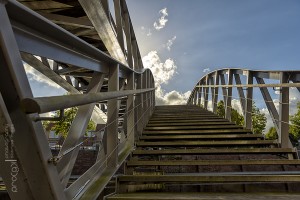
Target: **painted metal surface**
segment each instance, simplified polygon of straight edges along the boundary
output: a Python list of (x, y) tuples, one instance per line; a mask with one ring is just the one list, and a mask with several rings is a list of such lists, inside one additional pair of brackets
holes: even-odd
[[(154, 79), (150, 70), (143, 68), (140, 54), (125, 0), (115, 0), (115, 6), (116, 24), (109, 11), (108, 4), (96, 2), (96, 8), (103, 11), (102, 15), (97, 17), (90, 6), (83, 2), (77, 3), (89, 18), (77, 19), (73, 17), (39, 11), (33, 11), (40, 2), (27, 3), (10, 0), (0, 2), (1, 15), (0, 38), (1, 87), (0, 85), (1, 107), (0, 113), (1, 121), (0, 149), (4, 149), (6, 144), (3, 132), (7, 124), (12, 124), (16, 128), (12, 138), (14, 144), (13, 153), (18, 169), (17, 180), (11, 188), (10, 162), (4, 162), (5, 155), (1, 153), (0, 175), (7, 186), (8, 192), (12, 199), (77, 199), (81, 198), (96, 199), (114, 174), (130, 153), (134, 147), (137, 127), (142, 127), (151, 114), (155, 104), (154, 89)], [(33, 121), (42, 113), (54, 111), (59, 107), (66, 109), (74, 106), (79, 108), (60, 152), (57, 156), (53, 156), (41, 121)], [(68, 182), (82, 143), (87, 140), (84, 136), (88, 122), (91, 118), (97, 123), (104, 125), (100, 132), (107, 132), (100, 142), (106, 148), (104, 152), (99, 149), (99, 159), (83, 174), (73, 182)], [(23, 65), (26, 63), (72, 94), (63, 96), (34, 98)], [(86, 39), (78, 36), (88, 36), (95, 31), (99, 36), (96, 40), (103, 42), (105, 47), (100, 48)], [(46, 9), (56, 5), (62, 8), (72, 9), (72, 7), (53, 2), (45, 5)], [(124, 128), (128, 132), (121, 142), (117, 137)], [(137, 77), (143, 77), (143, 84), (136, 83)], [(98, 30), (103, 27), (110, 31), (106, 34)], [(139, 108), (139, 116), (135, 116), (135, 110)], [(66, 26), (78, 27), (71, 30)], [(109, 49), (109, 54), (103, 50)], [(13, 192), (17, 188), (19, 192)], [(126, 48), (124, 41), (126, 37)], [(117, 31), (118, 35), (113, 34)], [(146, 95), (141, 93), (150, 93)]]
[[(233, 98), (240, 99), (240, 103), (245, 121), (244, 126), (248, 129), (252, 129), (252, 110), (253, 102), (258, 99), (253, 99), (253, 92), (254, 88), (259, 88), (264, 103), (265, 103), (271, 117), (273, 124), (276, 129), (279, 136), (279, 142), (282, 148), (292, 147), (289, 137), (288, 129), (290, 124), (289, 119), (289, 89), (293, 87), (299, 88), (300, 75), (300, 71), (257, 71), (245, 69), (240, 69), (235, 68), (231, 69), (222, 69), (211, 72), (200, 79), (197, 83), (192, 91), (187, 103), (189, 105), (197, 105), (194, 101), (197, 91), (201, 91), (204, 90), (204, 98), (198, 101), (204, 102), (203, 107), (207, 109), (208, 101), (212, 101), (213, 106), (211, 111), (216, 112), (216, 95), (218, 95), (217, 91), (220, 89), (223, 91), (223, 97), (225, 108), (225, 118), (230, 120), (232, 107), (231, 103)], [(279, 92), (279, 109), (278, 112), (268, 89), (269, 87)], [(237, 89), (238, 97), (233, 96), (233, 89)], [(213, 78), (215, 81), (212, 86), (207, 80)], [(272, 83), (265, 84), (265, 79), (270, 79)], [(209, 93), (207, 92), (211, 89), (211, 90), (215, 89), (215, 92)], [(220, 79), (221, 84), (215, 80)], [(279, 81), (279, 83), (274, 83), (274, 81)], [(256, 83), (252, 82), (255, 78)], [(235, 82), (233, 82), (233, 77), (235, 78)], [(245, 89), (247, 93), (243, 93)], [(198, 97), (202, 97), (201, 93)], [(212, 96), (209, 100), (208, 96)], [(229, 77), (225, 77), (226, 74)]]

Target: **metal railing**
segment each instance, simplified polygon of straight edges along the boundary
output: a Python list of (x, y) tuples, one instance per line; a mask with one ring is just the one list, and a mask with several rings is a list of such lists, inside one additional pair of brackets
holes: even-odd
[[(300, 92), (300, 71), (258, 71), (243, 69), (221, 69), (212, 72), (202, 77), (195, 86), (188, 100), (188, 104), (201, 105), (208, 110), (208, 103), (211, 102), (212, 112), (217, 113), (217, 105), (219, 97), (219, 91), (221, 89), (225, 107), (225, 118), (231, 120), (232, 99), (238, 99), (242, 109), (242, 114), (244, 118), (244, 126), (248, 129), (252, 129), (252, 110), (253, 102), (263, 101), (269, 113), (274, 126), (278, 134), (278, 142), (282, 148), (293, 147), (289, 138), (289, 127), (290, 123), (289, 118), (290, 113), (289, 110), (290, 101), (289, 88), (295, 88)], [(270, 94), (268, 87), (276, 91), (279, 95), (278, 103), (280, 108), (276, 109), (274, 102), (274, 95)], [(270, 83), (266, 84), (264, 79), (268, 79)], [(259, 88), (259, 91), (253, 92), (255, 88)], [(236, 87), (236, 91), (232, 89)], [(232, 93), (236, 92), (236, 96)], [(253, 82), (255, 78), (256, 83)], [(273, 83), (277, 81), (278, 83)]]
[[(154, 79), (150, 70), (143, 68), (140, 55), (125, 0), (114, 0), (116, 22), (113, 22), (105, 1), (90, 1), (89, 5), (84, 1), (79, 1), (90, 22), (89, 28), (94, 27), (108, 50), (110, 56), (52, 22), (55, 16), (50, 14), (44, 17), (21, 4), (16, 1), (0, 1), (0, 49), (0, 131), (0, 173), (11, 199), (77, 199), (86, 197), (91, 200), (97, 198), (116, 171), (134, 148), (135, 143), (153, 111), (155, 104)], [(84, 138), (87, 125), (93, 114), (106, 112), (107, 121), (100, 120), (104, 126), (97, 132), (104, 132), (103, 138), (99, 142), (99, 149), (96, 162), (83, 174), (75, 181), (70, 184), (69, 180), (81, 146), (88, 138)], [(47, 119), (40, 117), (41, 113), (63, 110), (71, 107), (78, 107), (77, 113), (57, 156), (53, 156), (41, 121)], [(23, 65), (26, 63), (69, 92), (70, 95), (34, 98)], [(96, 18), (90, 6), (96, 7), (105, 14)], [(108, 32), (101, 33), (101, 28), (105, 28)], [(99, 18), (103, 19), (103, 24), (99, 24)]]

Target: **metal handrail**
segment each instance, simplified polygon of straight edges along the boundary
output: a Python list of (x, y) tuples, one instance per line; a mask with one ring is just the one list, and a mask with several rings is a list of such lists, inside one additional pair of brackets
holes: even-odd
[(92, 103), (96, 103), (100, 101), (112, 99), (126, 96), (131, 95), (145, 93), (155, 90), (155, 88), (149, 88), (151, 89), (128, 90), (122, 91), (104, 92), (100, 93), (82, 94), (67, 95), (61, 96), (44, 97), (30, 98), (26, 98), (21, 101), (21, 105), (23, 109), (27, 114), (34, 113), (44, 113), (68, 108)]

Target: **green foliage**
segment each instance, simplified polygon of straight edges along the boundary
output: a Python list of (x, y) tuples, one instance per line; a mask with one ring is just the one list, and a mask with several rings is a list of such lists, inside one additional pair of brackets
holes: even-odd
[[(237, 123), (235, 124), (240, 125), (242, 126), (244, 123), (244, 119), (242, 115), (237, 112), (238, 111), (232, 108), (231, 111), (231, 121)], [(225, 109), (224, 100), (223, 102), (222, 100), (218, 102), (217, 107), (217, 115), (222, 116), (220, 117), (225, 117)]]
[(244, 117), (240, 114), (239, 114), (237, 110), (233, 109), (231, 109), (231, 121), (236, 123), (238, 125), (243, 126), (244, 124)]
[[(253, 132), (257, 134), (262, 134), (264, 130), (266, 125), (267, 119), (264, 113), (260, 113), (259, 109), (256, 107), (254, 103), (253, 102), (252, 113), (252, 118)], [(243, 126), (244, 124), (244, 119), (243, 115), (239, 114), (237, 110), (232, 108), (231, 111), (231, 121), (237, 123), (235, 124)], [(220, 117), (225, 117), (225, 107), (224, 100), (223, 102), (222, 100), (218, 102), (217, 107), (217, 115), (222, 116)], [(300, 119), (300, 112), (299, 114), (299, 119)], [(299, 124), (300, 124), (300, 120), (299, 120)]]
[(278, 139), (278, 135), (276, 130), (275, 127), (271, 127), (265, 135), (265, 138), (269, 140), (273, 140)]
[(290, 121), (292, 125), (291, 124), (289, 128), (289, 132), (297, 141), (300, 137), (300, 102), (298, 102), (297, 105), (297, 112), (293, 115), (290, 116)]
[(255, 105), (253, 101), (252, 110), (252, 125), (253, 133), (258, 134), (262, 134), (265, 129), (267, 121), (267, 119), (264, 113), (260, 113), (259, 109), (255, 106)]
[[(77, 107), (73, 107), (66, 110), (65, 110), (63, 119), (57, 122), (44, 121), (43, 124), (43, 125), (46, 129), (51, 126), (51, 130), (55, 131), (55, 134), (59, 134), (65, 138), (66, 138), (67, 135), (73, 121), (76, 115), (78, 109)], [(87, 133), (88, 131), (95, 130), (96, 124), (91, 120), (90, 120), (87, 127), (86, 132)], [(56, 111), (55, 114), (55, 116), (59, 116), (60, 115), (60, 111)]]
[(218, 102), (217, 107), (217, 115), (222, 116), (220, 117), (225, 117), (225, 111), (224, 100), (223, 102), (222, 100)]

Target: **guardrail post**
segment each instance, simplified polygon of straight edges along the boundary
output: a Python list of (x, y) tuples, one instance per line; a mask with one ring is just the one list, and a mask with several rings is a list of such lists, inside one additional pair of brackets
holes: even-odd
[(208, 103), (208, 99), (209, 87), (208, 89), (209, 82), (209, 78), (207, 75), (205, 81), (205, 87), (206, 85), (204, 92), (204, 108), (207, 109)]
[(125, 17), (124, 22), (125, 20), (124, 26), (125, 24), (124, 28), (126, 37), (127, 51), (127, 58), (128, 66), (131, 68), (133, 68), (132, 50), (131, 33), (130, 20), (129, 15), (128, 13), (125, 13), (124, 16)]
[(216, 71), (214, 77), (214, 93), (212, 107), (213, 105), (213, 112), (216, 113), (217, 113), (217, 106), (218, 100), (218, 96), (219, 86), (218, 88), (219, 82), (219, 75), (218, 71)]
[[(138, 140), (138, 137), (141, 135), (143, 127), (142, 124), (141, 119), (140, 119), (142, 115), (142, 94), (140, 94), (135, 97), (136, 99), (136, 116), (135, 121), (137, 124), (137, 134), (139, 136), (134, 139)], [(141, 89), (142, 87), (142, 74), (137, 74), (136, 79), (137, 83), (136, 81), (136, 87), (137, 89)]]
[(197, 101), (198, 93), (197, 95), (198, 91), (195, 87), (193, 99), (193, 105), (197, 105)]
[(199, 86), (198, 90), (198, 94), (197, 105), (200, 106), (201, 106), (201, 100), (202, 92), (202, 88), (200, 84), (200, 83), (199, 81), (198, 88)]
[[(134, 122), (135, 124), (134, 115), (135, 117), (134, 106), (134, 96), (132, 95), (128, 95), (127, 102), (127, 134), (128, 140), (131, 146), (133, 147), (134, 143), (135, 131)], [(127, 89), (130, 90), (134, 90), (134, 72), (131, 72), (127, 79)]]
[[(147, 109), (146, 124), (147, 124), (149, 120), (149, 118), (151, 114), (151, 108), (150, 110), (151, 102), (151, 98), (150, 100), (151, 96), (151, 93), (147, 93)], [(150, 88), (151, 86), (150, 76), (150, 72), (151, 71), (147, 70), (147, 88)]]
[[(247, 89), (245, 107), (245, 128), (248, 129), (252, 129), (252, 109), (253, 89), (252, 87), (248, 87)], [(247, 84), (249, 85), (253, 84), (253, 76), (252, 72), (248, 71), (247, 78)]]
[[(278, 139), (280, 143), (282, 148), (285, 148), (292, 147), (292, 145), (289, 139), (289, 87), (281, 87), (280, 94), (279, 114), (279, 128)], [(281, 72), (280, 73), (280, 82), (281, 84), (289, 82), (287, 73)]]
[[(107, 165), (110, 167), (116, 167), (117, 163), (118, 149), (117, 150), (118, 140), (118, 106), (118, 100), (116, 99), (110, 99), (112, 100), (108, 100), (107, 109), (107, 125), (108, 125), (106, 133), (105, 131), (106, 138), (106, 146), (105, 144), (106, 149)], [(110, 67), (110, 68), (108, 84), (108, 91), (118, 91), (119, 89), (119, 65), (114, 65)]]
[[(146, 111), (147, 105), (147, 100), (146, 102), (147, 95), (148, 94), (144, 93), (141, 95), (142, 99), (141, 97), (142, 103), (141, 116), (142, 118), (141, 120), (142, 126), (143, 129), (145, 125), (145, 119), (146, 117), (144, 113)], [(147, 76), (146, 72), (142, 74), (142, 88), (144, 88), (142, 89), (147, 88)]]
[(117, 38), (121, 48), (125, 56), (125, 50), (124, 43), (123, 32), (122, 17), (122, 13), (121, 4), (120, 0), (114, 0), (114, 6), (116, 22), (117, 30)]
[[(230, 122), (231, 120), (231, 109), (232, 105), (231, 107), (232, 93), (232, 87), (228, 87), (227, 90), (227, 96), (225, 111), (225, 118), (229, 120)], [(232, 70), (228, 69), (228, 81), (227, 85), (232, 85), (233, 79), (233, 75)]]

